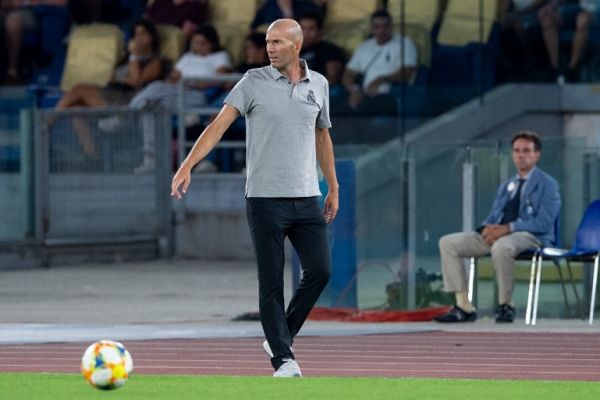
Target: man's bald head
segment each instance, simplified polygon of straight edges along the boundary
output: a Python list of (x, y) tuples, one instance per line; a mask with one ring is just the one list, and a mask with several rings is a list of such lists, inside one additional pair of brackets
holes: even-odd
[(295, 43), (298, 42), (302, 43), (303, 39), (302, 29), (299, 24), (295, 20), (291, 19), (278, 19), (271, 24), (267, 30), (267, 32), (276, 30), (284, 33), (285, 37), (289, 40)]

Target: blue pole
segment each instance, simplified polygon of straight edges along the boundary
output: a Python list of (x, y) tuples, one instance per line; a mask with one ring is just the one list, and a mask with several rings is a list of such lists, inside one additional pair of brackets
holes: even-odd
[[(356, 274), (357, 270), (356, 247), (356, 178), (354, 161), (349, 159), (338, 159), (336, 163), (336, 171), (340, 187), (339, 197), (340, 207), (336, 218), (329, 228), (329, 238), (331, 251), (332, 269), (331, 279), (320, 298), (318, 304), (323, 306), (338, 307), (357, 307), (357, 293)], [(301, 276), (301, 268), (299, 259), (295, 251), (292, 258), (293, 276), (293, 287), (297, 289)], [(323, 194), (327, 194), (327, 187), (326, 182), (322, 180), (319, 185)]]

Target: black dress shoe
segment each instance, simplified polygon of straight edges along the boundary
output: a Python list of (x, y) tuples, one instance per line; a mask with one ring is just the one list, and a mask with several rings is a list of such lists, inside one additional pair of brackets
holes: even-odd
[(502, 304), (497, 307), (496, 312), (496, 316), (495, 321), (498, 323), (511, 323), (514, 321), (515, 315), (515, 310), (511, 305), (507, 304)]
[(468, 322), (474, 322), (477, 318), (477, 313), (474, 311), (469, 313), (457, 306), (455, 306), (446, 313), (435, 317), (433, 319), (438, 322), (445, 323)]

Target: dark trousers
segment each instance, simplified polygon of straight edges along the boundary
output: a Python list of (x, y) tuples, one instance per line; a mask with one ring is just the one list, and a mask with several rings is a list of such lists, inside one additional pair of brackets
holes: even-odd
[[(285, 358), (294, 358), (291, 348), (294, 339), (328, 281), (330, 276), (330, 255), (327, 237), (327, 228), (317, 197), (299, 198), (259, 198), (255, 197), (246, 199), (248, 221), (258, 266), (259, 296), (259, 309), (262, 326), (267, 340), (273, 352), (272, 365), (277, 370)], [(299, 285), (286, 310), (284, 302), (284, 240), (287, 235), (299, 256), (303, 274)]]

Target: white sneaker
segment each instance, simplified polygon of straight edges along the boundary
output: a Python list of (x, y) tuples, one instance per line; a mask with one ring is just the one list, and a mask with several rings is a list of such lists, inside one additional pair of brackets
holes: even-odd
[(295, 360), (289, 359), (284, 359), (285, 362), (274, 372), (273, 377), (302, 377), (301, 371), (298, 364)]
[[(263, 349), (267, 355), (271, 358), (273, 358), (273, 353), (267, 340), (266, 340), (262, 342)], [(291, 352), (294, 353), (294, 348), (292, 347), (290, 347)]]

